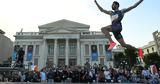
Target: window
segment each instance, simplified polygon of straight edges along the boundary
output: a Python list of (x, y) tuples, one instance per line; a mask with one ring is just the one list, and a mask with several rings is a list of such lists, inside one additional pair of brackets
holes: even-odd
[(35, 55), (39, 55), (39, 45), (37, 45), (36, 44)]
[(65, 45), (62, 43), (60, 43), (59, 46), (59, 56), (64, 56), (65, 54)]
[(48, 44), (48, 55), (53, 55), (54, 53), (54, 44)]
[(91, 33), (89, 32), (83, 32), (83, 35), (89, 35)]
[(101, 43), (99, 46), (99, 54), (102, 55), (103, 55), (103, 47)]
[(76, 65), (76, 59), (69, 59), (69, 65), (72, 66)]
[(58, 66), (62, 66), (65, 65), (65, 59), (58, 59)]
[(87, 43), (85, 46), (85, 55), (89, 55), (89, 45)]
[(38, 58), (35, 58), (34, 61), (34, 65), (38, 65)]
[(154, 48), (152, 46), (152, 50), (154, 53)]
[(147, 53), (149, 53), (149, 49), (147, 49)]
[(104, 65), (104, 58), (100, 58), (100, 64), (103, 65)]
[(53, 66), (53, 58), (47, 58), (46, 66), (47, 65), (49, 67)]
[(70, 43), (69, 46), (69, 54), (72, 55), (76, 55), (77, 51), (76, 43)]

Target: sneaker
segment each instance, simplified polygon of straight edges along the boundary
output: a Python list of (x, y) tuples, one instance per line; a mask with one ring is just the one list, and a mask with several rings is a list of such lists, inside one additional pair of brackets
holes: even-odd
[(116, 44), (115, 42), (111, 42), (109, 46), (108, 50), (112, 50), (113, 48)]

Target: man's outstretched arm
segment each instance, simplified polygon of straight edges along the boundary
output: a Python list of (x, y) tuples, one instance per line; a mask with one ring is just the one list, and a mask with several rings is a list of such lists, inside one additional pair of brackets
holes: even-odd
[(140, 0), (132, 6), (128, 8), (121, 10), (125, 13), (128, 12), (133, 9), (137, 7), (143, 0)]
[(105, 13), (111, 15), (111, 11), (104, 10), (97, 2), (96, 0), (95, 1), (95, 2), (100, 11)]

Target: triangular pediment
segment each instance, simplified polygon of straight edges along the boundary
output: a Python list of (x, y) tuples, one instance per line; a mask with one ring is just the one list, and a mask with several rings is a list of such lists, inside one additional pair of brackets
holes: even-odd
[(39, 26), (39, 28), (66, 28), (71, 27), (69, 28), (74, 27), (84, 27), (88, 28), (91, 26), (88, 25), (76, 22), (64, 19), (61, 20), (60, 20), (53, 22), (49, 23)]
[(88, 25), (76, 22), (63, 19), (61, 20), (60, 20), (46, 24), (39, 26), (40, 33), (41, 32), (69, 32), (78, 31), (76, 32), (85, 31), (89, 31), (90, 26)]
[(77, 33), (79, 31), (76, 31), (64, 28), (58, 28), (54, 29), (49, 29), (45, 32), (48, 33)]

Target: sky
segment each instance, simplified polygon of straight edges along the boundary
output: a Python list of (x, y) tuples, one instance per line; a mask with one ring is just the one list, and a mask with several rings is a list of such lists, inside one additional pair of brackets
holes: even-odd
[[(93, 0), (0, 0), (0, 29), (1, 29), (7, 33), (5, 35), (13, 41), (15, 40), (14, 36), (16, 32), (20, 32), (23, 27), (23, 32), (37, 32), (39, 31), (38, 26), (63, 19), (65, 19), (85, 24), (90, 25), (90, 31), (100, 31), (101, 27), (103, 27), (111, 24), (110, 18), (111, 17), (99, 11)], [(126, 43), (130, 44), (137, 47), (141, 47), (147, 44), (148, 44), (148, 42), (153, 40), (153, 38), (152, 33), (157, 30), (160, 31), (160, 0), (144, 0), (139, 6), (126, 14), (125, 15), (122, 21), (123, 27), (122, 34)], [(125, 8), (131, 6), (139, 0), (117, 0), (120, 4), (120, 9)], [(114, 0), (97, 0), (97, 1), (103, 8), (107, 10), (111, 10), (111, 5)]]

